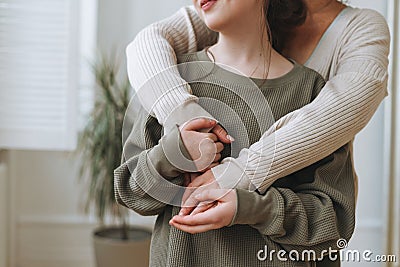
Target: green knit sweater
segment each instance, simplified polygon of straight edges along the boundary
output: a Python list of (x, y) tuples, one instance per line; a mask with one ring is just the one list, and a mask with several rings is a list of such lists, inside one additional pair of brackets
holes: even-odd
[[(131, 133), (124, 145), (124, 162), (115, 171), (115, 194), (118, 202), (142, 215), (158, 215), (154, 229), (151, 250), (150, 265), (163, 267), (202, 266), (314, 266), (315, 261), (294, 261), (289, 259), (289, 252), (295, 256), (313, 250), (319, 258), (323, 250), (336, 249), (336, 241), (341, 238), (349, 239), (354, 229), (355, 216), (354, 175), (348, 144), (342, 147), (326, 158), (310, 166), (277, 181), (263, 194), (253, 191), (236, 189), (238, 198), (237, 211), (230, 226), (200, 234), (188, 234), (168, 225), (169, 221), (181, 208), (167, 204), (181, 197), (182, 192), (172, 185), (183, 185), (182, 170), (171, 163), (166, 155), (165, 147), (180, 149), (187, 158), (187, 154), (180, 139), (177, 128), (166, 135), (162, 136), (162, 127), (158, 124), (156, 119), (144, 113), (135, 114)], [(241, 148), (247, 147), (257, 141), (273, 122), (288, 113), (309, 104), (317, 95), (324, 84), (322, 77), (311, 69), (295, 64), (292, 70), (280, 78), (264, 81), (252, 80), (211, 64), (205, 52), (201, 52), (180, 56), (179, 62), (194, 62), (180, 67), (181, 75), (190, 83), (194, 94), (200, 98), (200, 104), (217, 119), (236, 139), (232, 147), (228, 146), (223, 151), (224, 156), (237, 156)], [(279, 260), (277, 251), (287, 251), (283, 256), (287, 261)], [(169, 183), (159, 182), (161, 178)]]

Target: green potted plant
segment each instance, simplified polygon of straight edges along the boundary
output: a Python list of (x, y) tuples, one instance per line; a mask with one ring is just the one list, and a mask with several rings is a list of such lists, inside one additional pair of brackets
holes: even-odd
[[(99, 228), (94, 231), (93, 235), (97, 267), (110, 267), (141, 266), (148, 266), (148, 259), (151, 233), (149, 229), (129, 226), (128, 222), (129, 210), (117, 204), (114, 195), (113, 171), (121, 164), (122, 148), (122, 130), (125, 112), (130, 100), (130, 87), (127, 77), (121, 84), (118, 80), (118, 66), (115, 59), (102, 56), (98, 62), (93, 65), (93, 70), (97, 85), (95, 103), (85, 127), (79, 136), (78, 149), (81, 158), (80, 167), (80, 177), (87, 187), (87, 195), (85, 205), (85, 211), (94, 210), (100, 224)], [(112, 226), (105, 224), (106, 218), (118, 223)]]

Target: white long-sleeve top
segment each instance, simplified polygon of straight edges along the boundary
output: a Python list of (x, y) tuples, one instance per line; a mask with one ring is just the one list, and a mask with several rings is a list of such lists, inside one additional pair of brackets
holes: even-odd
[[(369, 121), (381, 102), (387, 94), (388, 62), (390, 35), (385, 19), (376, 11), (348, 7), (339, 14), (324, 34), (315, 50), (305, 65), (317, 71), (326, 79), (327, 83), (318, 96), (312, 103), (281, 118), (268, 131), (263, 134), (260, 140), (249, 147), (242, 150), (237, 158), (226, 158), (212, 170), (221, 187), (231, 187), (233, 182), (241, 178), (239, 188), (250, 189), (256, 188), (262, 193), (276, 180), (301, 169), (327, 156), (346, 143), (351, 142), (354, 137)], [(141, 31), (127, 48), (128, 72), (132, 86), (140, 93), (143, 106), (155, 116), (161, 124), (165, 125), (183, 122), (194, 117), (211, 116), (196, 103), (197, 98), (190, 94), (190, 86), (180, 77), (176, 64), (176, 54), (191, 53), (216, 42), (217, 35), (206, 27), (192, 7), (184, 7), (168, 19), (155, 23)]]

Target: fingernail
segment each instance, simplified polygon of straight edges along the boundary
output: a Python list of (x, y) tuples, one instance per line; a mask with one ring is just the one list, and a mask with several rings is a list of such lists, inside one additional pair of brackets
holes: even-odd
[(179, 216), (183, 216), (183, 212), (179, 212)]
[(225, 137), (232, 142), (236, 140), (232, 137), (233, 136), (228, 135)]

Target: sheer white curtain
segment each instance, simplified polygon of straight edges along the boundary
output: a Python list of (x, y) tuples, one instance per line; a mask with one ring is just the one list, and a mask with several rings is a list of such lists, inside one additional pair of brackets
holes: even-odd
[(72, 150), (76, 144), (76, 125), (79, 78), (79, 0), (0, 0), (0, 149)]

